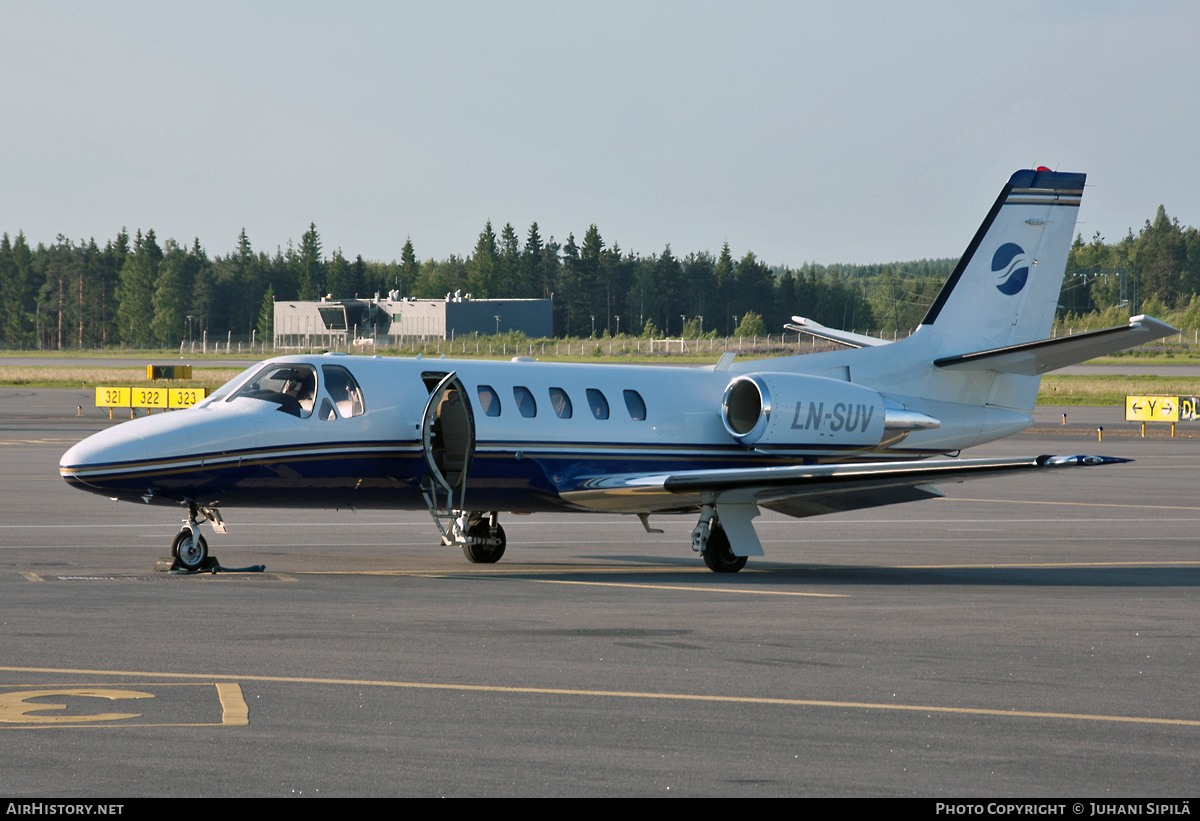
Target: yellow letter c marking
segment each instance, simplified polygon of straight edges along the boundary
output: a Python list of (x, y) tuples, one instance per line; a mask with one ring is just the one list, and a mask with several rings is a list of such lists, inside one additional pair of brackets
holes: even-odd
[(66, 704), (28, 703), (27, 699), (52, 696), (82, 696), (104, 698), (112, 700), (154, 698), (153, 694), (130, 690), (85, 688), (22, 691), (0, 693), (0, 723), (68, 723), (110, 721), (140, 717), (140, 714), (124, 713), (103, 713), (84, 715), (63, 715), (59, 716), (29, 715), (33, 712), (68, 709)]

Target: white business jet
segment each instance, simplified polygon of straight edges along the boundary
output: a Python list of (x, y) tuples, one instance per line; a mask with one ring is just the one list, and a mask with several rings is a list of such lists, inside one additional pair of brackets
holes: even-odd
[(1039, 169), (1013, 173), (925, 317), (911, 337), (893, 343), (828, 328), (798, 316), (788, 327), (844, 345), (839, 351), (740, 362), (728, 353), (712, 366), (694, 368), (543, 363), (519, 357), (510, 362), (313, 355), (279, 357), (254, 366), (187, 411), (139, 418), (95, 434), (64, 453), (59, 471), (69, 485), (119, 500), (186, 506), (188, 516), (171, 549), (181, 567), (199, 569), (209, 559), (201, 523), (225, 532), (219, 509), (239, 506), (428, 509), (446, 545), (459, 545), (471, 562), (496, 562), (507, 544), (496, 512), (602, 511), (637, 515), (648, 531), (650, 513), (686, 513), (697, 517), (691, 544), (714, 572), (736, 572), (763, 550), (751, 522), (763, 506), (798, 518), (940, 496), (934, 484), (987, 475), (1105, 464), (1127, 460), (1093, 456), (974, 459), (946, 458), (965, 448), (1015, 433), (1030, 425), (1041, 373), (1176, 332), (1153, 317), (1135, 316), (1125, 326), (1049, 339), (1086, 175)]

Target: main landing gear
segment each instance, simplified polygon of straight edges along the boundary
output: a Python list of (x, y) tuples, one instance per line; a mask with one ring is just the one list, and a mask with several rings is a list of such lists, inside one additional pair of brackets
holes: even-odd
[(200, 524), (206, 520), (212, 523), (215, 532), (225, 533), (225, 526), (217, 509), (204, 507), (188, 502), (188, 515), (181, 530), (175, 537), (171, 545), (172, 567), (190, 572), (194, 572), (208, 568), (215, 563), (215, 559), (209, 554), (207, 542), (200, 532)]
[[(746, 566), (748, 555), (735, 555), (728, 535), (712, 505), (707, 504), (702, 507), (700, 518), (692, 533), (692, 548), (700, 553), (706, 566), (715, 573), (736, 573)], [(761, 549), (751, 527), (749, 534), (755, 541), (758, 554), (761, 555)], [(745, 523), (749, 523), (749, 517)]]
[(492, 512), (485, 518), (470, 519), (471, 514), (462, 514), (468, 523), (465, 540), (461, 546), (465, 557), (472, 563), (495, 563), (503, 556), (506, 546), (505, 532), (497, 520), (497, 512)]
[(498, 562), (505, 552), (506, 544), (505, 532), (498, 522), (496, 512), (485, 514), (462, 511), (450, 511), (451, 515), (439, 514), (431, 504), (430, 510), (441, 534), (443, 545), (460, 545), (464, 555), (469, 562), (482, 564)]
[(747, 563), (748, 557), (734, 555), (728, 536), (718, 521), (711, 531), (706, 547), (701, 552), (705, 565), (712, 571), (722, 573), (734, 573), (740, 571)]

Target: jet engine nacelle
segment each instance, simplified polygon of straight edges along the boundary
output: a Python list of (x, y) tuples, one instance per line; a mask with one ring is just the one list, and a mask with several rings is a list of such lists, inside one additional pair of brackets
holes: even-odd
[(872, 449), (880, 445), (884, 438), (886, 416), (885, 400), (879, 393), (854, 383), (819, 376), (777, 373), (758, 373), (738, 376), (726, 387), (721, 408), (722, 422), (731, 436), (744, 445), (798, 445), (815, 444)]

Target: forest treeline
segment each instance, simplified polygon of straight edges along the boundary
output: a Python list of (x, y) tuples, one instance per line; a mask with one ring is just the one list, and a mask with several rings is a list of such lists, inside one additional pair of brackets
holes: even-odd
[(1097, 232), (1087, 244), (1080, 235), (1076, 237), (1070, 252), (1059, 312), (1064, 324), (1086, 327), (1097, 326), (1096, 318), (1144, 313), (1170, 321), (1181, 329), (1194, 330), (1200, 327), (1200, 230), (1180, 225), (1178, 218), (1170, 218), (1161, 204), (1153, 220), (1148, 220), (1136, 236), (1130, 228), (1125, 238), (1110, 244)]
[[(311, 223), (298, 242), (269, 254), (254, 249), (244, 229), (231, 253), (211, 256), (196, 238), (190, 246), (168, 239), (160, 243), (153, 230), (120, 233), (100, 246), (94, 239), (75, 242), (61, 235), (51, 244), (30, 245), (22, 233), (0, 237), (0, 347), (7, 349), (64, 349), (175, 346), (183, 339), (270, 336), (274, 300), (368, 297), (397, 290), (403, 296), (437, 299), (460, 290), (477, 298), (552, 298), (555, 335), (561, 337), (624, 335), (667, 337), (776, 332), (796, 313), (830, 326), (870, 333), (906, 333), (917, 325), (956, 261), (944, 259), (862, 266), (805, 264), (797, 268), (768, 265), (749, 250), (735, 259), (727, 242), (716, 256), (705, 250), (680, 256), (669, 246), (646, 257), (605, 241), (594, 224), (581, 239), (543, 239), (535, 222), (521, 239), (510, 223), (497, 235), (488, 221), (469, 255), (419, 261), (411, 239), (404, 243), (399, 261), (381, 262), (325, 252), (316, 225)], [(1089, 244), (1077, 236), (1068, 268), (1088, 270), (1066, 279), (1063, 310), (1078, 316), (1121, 306), (1121, 268), (1139, 284), (1140, 301), (1147, 312), (1184, 311), (1200, 325), (1200, 241), (1194, 228), (1183, 228), (1160, 208), (1153, 222), (1112, 245), (1096, 234)]]

